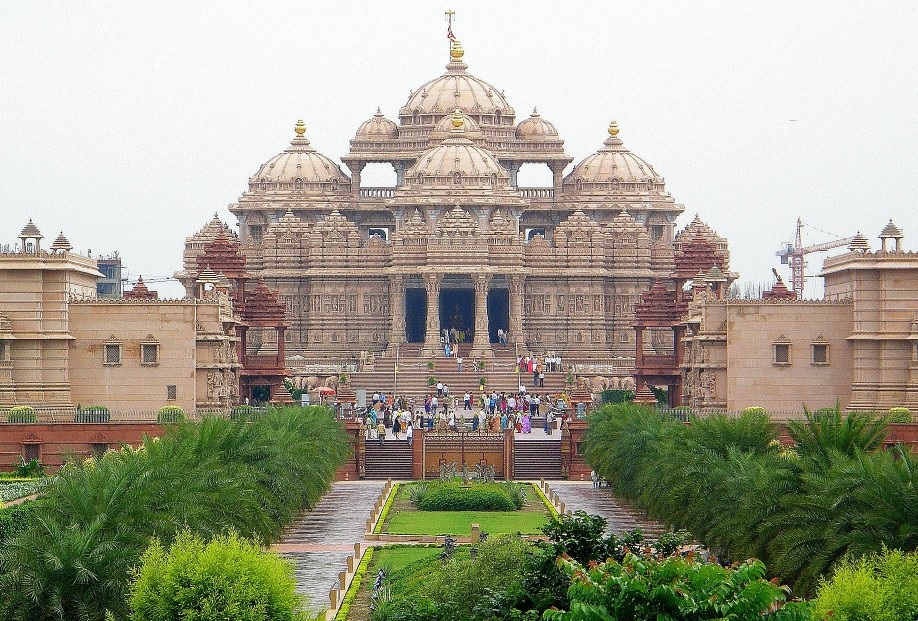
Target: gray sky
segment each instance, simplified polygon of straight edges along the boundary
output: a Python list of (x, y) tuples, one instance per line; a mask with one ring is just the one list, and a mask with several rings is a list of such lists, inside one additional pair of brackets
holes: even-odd
[[(120, 253), (132, 279), (165, 277), (180, 269), (184, 238), (202, 227), (215, 212), (235, 224), (225, 207), (243, 192), (250, 174), (289, 143), (296, 118), (304, 118), (313, 147), (337, 161), (360, 124), (380, 108), (392, 120), (412, 89), (441, 74), (448, 59), (443, 10), (455, 9), (454, 33), (463, 43), (470, 72), (503, 90), (522, 121), (535, 105), (558, 129), (575, 164), (602, 146), (609, 120), (617, 119), (625, 145), (665, 176), (669, 192), (686, 207), (679, 229), (697, 213), (730, 242), (731, 266), (746, 281), (769, 281), (773, 265), (789, 280), (774, 253), (792, 237), (798, 215), (806, 224), (805, 245), (862, 231), (876, 249), (876, 236), (891, 217), (905, 232), (905, 248), (918, 249), (918, 122), (918, 2), (443, 2), (51, 2), (0, 0), (0, 244), (12, 243), (30, 217), (50, 241), (62, 230), (79, 252)], [(150, 286), (174, 297), (182, 291), (176, 284), (155, 283)], [(824, 255), (810, 255), (807, 273), (817, 273)], [(549, 176), (529, 175), (535, 186)]]

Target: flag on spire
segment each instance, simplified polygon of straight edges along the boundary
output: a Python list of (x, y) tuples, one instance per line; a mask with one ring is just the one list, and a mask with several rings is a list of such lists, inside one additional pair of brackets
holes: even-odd
[(457, 40), (452, 31), (451, 26), (455, 13), (451, 8), (445, 12), (445, 17), (448, 24), (447, 38), (451, 41)]
[(455, 41), (456, 39), (451, 29), (451, 25), (448, 26), (447, 38), (451, 41)]

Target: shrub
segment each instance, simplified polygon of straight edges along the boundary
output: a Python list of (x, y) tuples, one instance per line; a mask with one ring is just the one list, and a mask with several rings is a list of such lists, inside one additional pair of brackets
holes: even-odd
[(901, 619), (914, 619), (918, 613), (918, 554), (884, 550), (882, 554), (865, 556), (859, 559), (847, 559), (839, 565), (831, 579), (820, 584), (815, 602), (816, 619), (829, 618), (839, 621), (858, 621), (865, 618), (874, 621), (895, 621)]
[(629, 402), (633, 401), (634, 395), (634, 391), (627, 390), (605, 389), (600, 394), (600, 405)]
[(470, 487), (462, 487), (457, 483), (449, 483), (431, 482), (428, 491), (423, 496), (418, 506), (419, 510), (432, 511), (511, 511), (518, 509), (513, 500), (502, 484), (475, 484)]
[(429, 361), (428, 360), (427, 365), (428, 370), (433, 370), (435, 366), (435, 365), (434, 361)]
[(174, 619), (196, 619), (200, 621), (231, 619), (239, 621), (290, 621), (307, 619), (302, 598), (297, 595), (291, 565), (275, 554), (263, 551), (258, 544), (250, 542), (233, 533), (216, 537), (208, 542), (186, 531), (180, 534), (167, 551), (156, 539), (144, 554), (131, 589), (132, 618), (136, 621), (164, 621)]
[(44, 475), (45, 467), (38, 459), (32, 459), (28, 462), (25, 462), (21, 455), (17, 463), (13, 463), (15, 476), (21, 478), (36, 478)]
[(23, 424), (36, 422), (36, 413), (34, 408), (30, 406), (15, 406), (8, 411), (8, 419), (10, 423)]
[(487, 379), (485, 376), (481, 376), (480, 378), (479, 376), (479, 385), (481, 386), (485, 386), (487, 383)]
[(896, 407), (888, 409), (886, 420), (890, 423), (912, 423), (913, 420), (911, 412), (908, 408), (902, 407)]
[(78, 423), (106, 423), (110, 421), (110, 412), (108, 408), (104, 406), (91, 406), (76, 410), (74, 421)]
[(31, 521), (33, 513), (38, 504), (34, 501), (11, 506), (10, 507), (0, 508), (0, 548), (1, 550), (6, 539), (10, 539), (26, 528)]
[(436, 384), (438, 382), (437, 381), (436, 377), (432, 376), (428, 376), (427, 381), (428, 386), (432, 386)]
[(183, 421), (185, 417), (185, 412), (180, 406), (169, 405), (171, 406), (164, 406), (158, 411), (157, 422), (161, 424), (168, 424), (177, 423)]
[(755, 415), (766, 416), (767, 414), (766, 409), (758, 406), (751, 406), (742, 410), (742, 415)]

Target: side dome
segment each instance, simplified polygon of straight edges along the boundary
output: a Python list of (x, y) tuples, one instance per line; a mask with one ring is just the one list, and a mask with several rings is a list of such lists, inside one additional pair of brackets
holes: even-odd
[(511, 126), (515, 124), (515, 111), (506, 100), (503, 93), (490, 84), (467, 72), (468, 67), (462, 60), (464, 52), (458, 41), (453, 41), (450, 52), (451, 60), (447, 66), (446, 73), (424, 84), (410, 95), (409, 99), (399, 112), (401, 125), (430, 125), (457, 108), (481, 124)]
[(378, 108), (376, 114), (371, 118), (363, 123), (358, 129), (356, 133), (355, 140), (385, 140), (396, 139), (398, 136), (398, 128), (395, 122), (387, 119)]
[(465, 137), (463, 116), (457, 109), (451, 118), (453, 126), (450, 136), (439, 145), (422, 153), (414, 164), (405, 174), (406, 185), (457, 186), (470, 187), (508, 185), (510, 178), (509, 172), (501, 165), (493, 154)]
[(322, 191), (349, 190), (350, 179), (345, 175), (334, 161), (316, 151), (305, 136), (306, 127), (300, 119), (295, 126), (296, 135), (292, 140), (289, 147), (263, 164), (257, 172), (249, 180), (250, 190), (311, 190)]
[(548, 138), (558, 139), (559, 135), (557, 130), (553, 124), (542, 118), (535, 108), (530, 117), (520, 122), (516, 129), (516, 137), (522, 140), (542, 141)]
[(665, 185), (664, 178), (657, 173), (650, 164), (624, 147), (622, 141), (618, 137), (619, 130), (616, 122), (612, 121), (608, 129), (609, 137), (604, 143), (604, 147), (580, 162), (565, 178), (563, 184), (565, 191), (578, 192), (622, 193), (653, 192), (663, 193)]

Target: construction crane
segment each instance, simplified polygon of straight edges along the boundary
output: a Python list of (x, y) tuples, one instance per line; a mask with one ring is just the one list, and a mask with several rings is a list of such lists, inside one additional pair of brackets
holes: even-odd
[(775, 254), (780, 257), (782, 264), (790, 265), (791, 275), (791, 286), (798, 299), (802, 299), (804, 283), (804, 269), (806, 265), (803, 257), (807, 254), (825, 251), (848, 245), (854, 240), (854, 236), (809, 246), (803, 248), (801, 236), (803, 224), (799, 217), (796, 224), (795, 241), (793, 245), (787, 243), (784, 248)]

